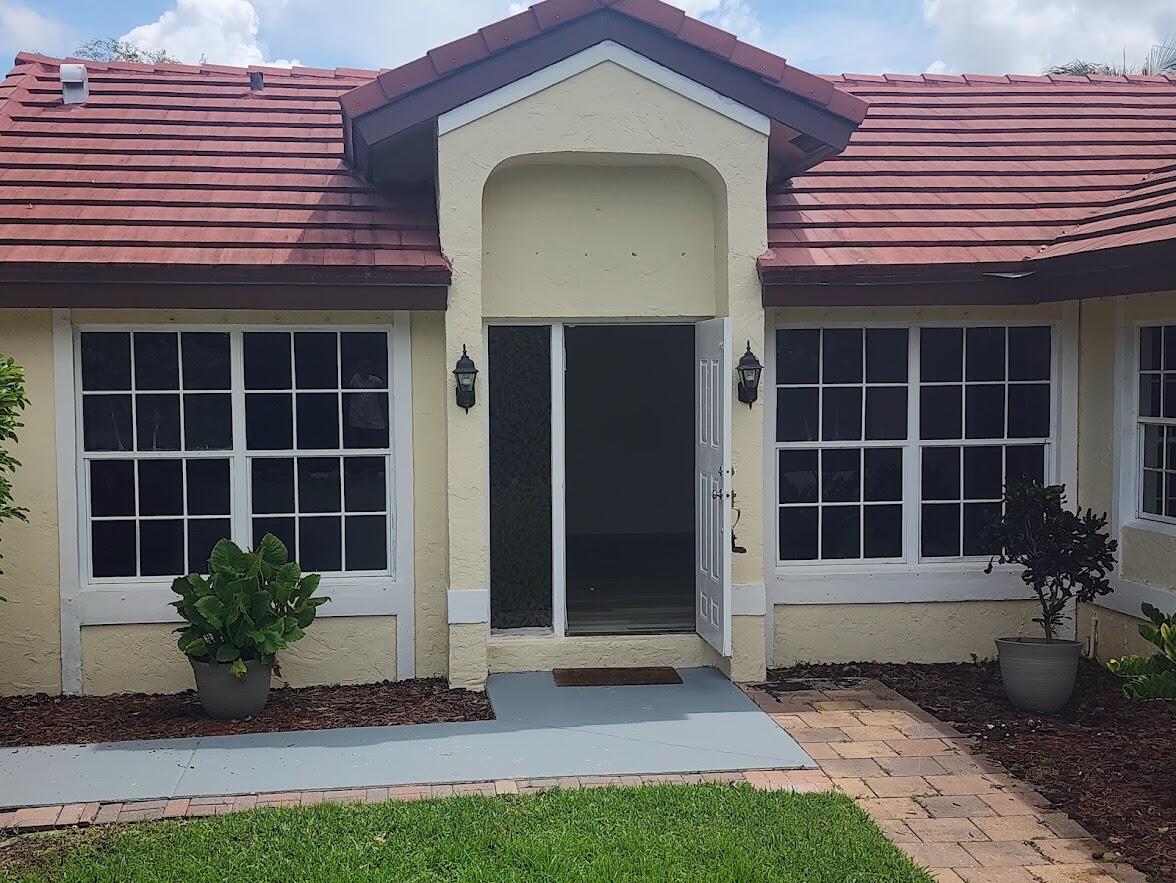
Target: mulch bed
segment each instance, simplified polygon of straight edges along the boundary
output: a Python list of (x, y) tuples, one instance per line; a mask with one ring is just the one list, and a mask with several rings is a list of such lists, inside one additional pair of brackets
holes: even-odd
[(864, 677), (877, 679), (979, 742), (976, 749), (1032, 785), (1108, 847), (1119, 852), (1136, 867), (1161, 879), (1176, 881), (1176, 702), (1130, 702), (1121, 695), (1121, 681), (1098, 666), (1083, 662), (1073, 700), (1064, 711), (1051, 717), (1020, 712), (1008, 704), (996, 663), (917, 665), (859, 663), (846, 665), (810, 665), (772, 671), (769, 679)]
[(495, 718), (489, 701), (484, 694), (449, 688), (444, 679), (422, 679), (366, 685), (274, 689), (267, 705), (257, 716), (239, 721), (219, 721), (206, 718), (194, 691), (171, 695), (126, 694), (114, 696), (63, 697), (43, 695), (0, 698), (0, 747), (101, 742), (396, 725), (491, 720)]

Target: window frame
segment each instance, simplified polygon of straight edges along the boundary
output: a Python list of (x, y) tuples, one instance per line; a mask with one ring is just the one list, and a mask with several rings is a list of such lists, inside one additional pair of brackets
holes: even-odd
[[(771, 466), (765, 473), (765, 499), (772, 512), (766, 519), (765, 555), (770, 571), (778, 575), (801, 574), (816, 576), (847, 574), (980, 571), (988, 565), (989, 556), (922, 557), (921, 519), (922, 491), (921, 451), (926, 447), (971, 447), (1045, 444), (1045, 482), (1058, 483), (1066, 473), (1062, 418), (1063, 399), (1068, 378), (1064, 378), (1065, 318), (1005, 318), (861, 320), (814, 317), (808, 320), (768, 321), (765, 373), (769, 407), (765, 421), (765, 433)], [(775, 425), (777, 403), (776, 362), (776, 331), (833, 328), (896, 328), (908, 330), (907, 419), (907, 440), (893, 441), (777, 442)], [(928, 328), (973, 328), (977, 327), (1048, 327), (1051, 335), (1050, 436), (1043, 442), (1038, 439), (921, 439), (918, 432), (921, 407), (921, 330)], [(782, 560), (779, 556), (779, 451), (783, 449), (822, 449), (834, 447), (870, 448), (900, 448), (903, 453), (903, 556), (899, 559), (840, 559)]]
[[(323, 586), (369, 589), (399, 582), (411, 567), (411, 522), (404, 524), (404, 506), (411, 508), (411, 418), (402, 405), (411, 401), (408, 372), (403, 369), (409, 344), (407, 324), (382, 322), (337, 324), (128, 322), (124, 323), (71, 323), (71, 342), (74, 432), (69, 440), (76, 474), (77, 559), (80, 592), (132, 592), (169, 590), (174, 576), (94, 577), (92, 572), (89, 464), (95, 460), (166, 460), (225, 459), (229, 460), (231, 538), (244, 548), (252, 546), (251, 462), (255, 459), (295, 459), (307, 457), (384, 457), (387, 478), (384, 513), (388, 568), (377, 571), (323, 572)], [(133, 334), (137, 332), (213, 332), (229, 334), (231, 412), (233, 441), (231, 449), (203, 451), (84, 451), (83, 404), (81, 336), (88, 332)], [(385, 449), (343, 449), (342, 422), (338, 449), (250, 450), (246, 447), (245, 422), (244, 334), (253, 332), (294, 334), (299, 332), (360, 333), (384, 333), (388, 344), (389, 446)], [(296, 398), (297, 390), (292, 376), (291, 396)], [(134, 387), (133, 336), (131, 382)], [(134, 515), (138, 539), (140, 516)], [(341, 526), (341, 543), (345, 543), (345, 526)], [(340, 490), (343, 494), (343, 471), (341, 462)], [(292, 419), (297, 422), (296, 400)]]
[[(1143, 370), (1141, 363), (1142, 358), (1141, 335), (1146, 328), (1176, 328), (1176, 318), (1135, 321), (1130, 327), (1131, 336), (1128, 347), (1127, 370), (1130, 419), (1127, 423), (1127, 431), (1131, 433), (1133, 442), (1129, 449), (1131, 453), (1129, 478), (1127, 482), (1133, 502), (1131, 510), (1132, 520), (1140, 527), (1176, 534), (1176, 517), (1147, 512), (1144, 508), (1145, 483), (1143, 479), (1144, 470), (1145, 426), (1169, 427), (1176, 431), (1176, 417), (1144, 417), (1140, 412)], [(1161, 341), (1161, 387), (1164, 373), (1163, 359), (1166, 342)], [(1172, 471), (1165, 468), (1160, 473), (1165, 476)]]

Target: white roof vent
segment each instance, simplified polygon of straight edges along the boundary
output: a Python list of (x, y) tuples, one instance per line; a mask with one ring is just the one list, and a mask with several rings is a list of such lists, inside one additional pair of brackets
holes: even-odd
[(86, 66), (82, 64), (71, 64), (60, 64), (60, 76), (64, 104), (81, 104), (88, 98), (88, 75)]

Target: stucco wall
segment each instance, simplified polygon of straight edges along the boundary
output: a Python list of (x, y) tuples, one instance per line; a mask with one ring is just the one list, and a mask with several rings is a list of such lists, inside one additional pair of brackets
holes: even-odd
[(1123, 613), (1094, 605), (1079, 605), (1078, 634), (1085, 654), (1103, 664), (1110, 660), (1127, 655), (1152, 656), (1158, 649), (1140, 635), (1138, 629), (1143, 620)]
[(672, 634), (668, 635), (579, 637), (554, 638), (541, 636), (493, 636), (488, 646), (490, 672), (546, 671), (556, 667), (631, 667), (654, 666), (697, 667), (721, 667), (722, 659), (702, 638), (694, 634)]
[[(191, 666), (178, 650), (172, 624), (137, 624), (113, 626), (87, 626), (82, 628), (83, 693), (95, 695), (105, 695), (126, 692), (171, 693), (194, 688)], [(361, 684), (396, 679), (396, 618), (391, 616), (321, 618), (311, 625), (303, 639), (278, 657), (284, 682), (293, 687), (323, 684)]]
[(1005, 601), (995, 602), (969, 602), (812, 605), (777, 605), (774, 610), (774, 664), (784, 666), (805, 662), (968, 662), (974, 657), (985, 659), (995, 657), (995, 638), (1036, 634), (1040, 629), (1031, 619), (1041, 611), (1034, 602)]
[(61, 691), (56, 473), (53, 378), (52, 313), (48, 310), (0, 310), (0, 353), (11, 355), (24, 368), (30, 406), (23, 415), (24, 428), (12, 453), (23, 463), (12, 482), (16, 504), (29, 509), (29, 523), (8, 521), (0, 529), (0, 570), (0, 595), (9, 599), (7, 604), (0, 603), (0, 695)]

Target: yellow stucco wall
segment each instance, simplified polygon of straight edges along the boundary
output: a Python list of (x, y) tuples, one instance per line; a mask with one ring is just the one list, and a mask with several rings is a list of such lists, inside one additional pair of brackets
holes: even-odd
[(558, 667), (630, 667), (655, 666), (694, 667), (721, 667), (722, 660), (713, 648), (696, 634), (670, 634), (664, 635), (577, 637), (554, 638), (542, 636), (492, 636), (488, 645), (490, 672), (546, 671)]
[[(187, 659), (177, 650), (173, 624), (136, 624), (112, 626), (87, 626), (82, 629), (83, 692), (92, 695), (105, 695), (126, 692), (172, 693), (194, 688), (193, 674)], [(278, 657), (284, 683), (296, 687), (324, 684), (362, 684), (396, 679), (396, 618), (392, 616), (366, 617), (319, 617), (311, 626), (302, 640)]]
[(1085, 654), (1103, 664), (1112, 659), (1128, 655), (1152, 656), (1158, 649), (1140, 635), (1138, 629), (1143, 620), (1120, 612), (1093, 605), (1084, 604), (1079, 606), (1078, 633)]
[(25, 369), (27, 393), (31, 403), (23, 417), (24, 427), (12, 452), (23, 464), (12, 480), (15, 503), (29, 510), (29, 523), (9, 521), (0, 526), (0, 570), (0, 595), (9, 599), (7, 604), (0, 603), (0, 695), (60, 691), (59, 559), (53, 379), (52, 313), (48, 310), (0, 310), (0, 353), (11, 355)]
[(1041, 630), (1031, 619), (1041, 611), (1035, 602), (1002, 601), (994, 602), (955, 602), (823, 605), (777, 605), (774, 610), (774, 664), (784, 666), (805, 662), (968, 662), (975, 656), (982, 659), (995, 657), (995, 638), (1036, 634)]

